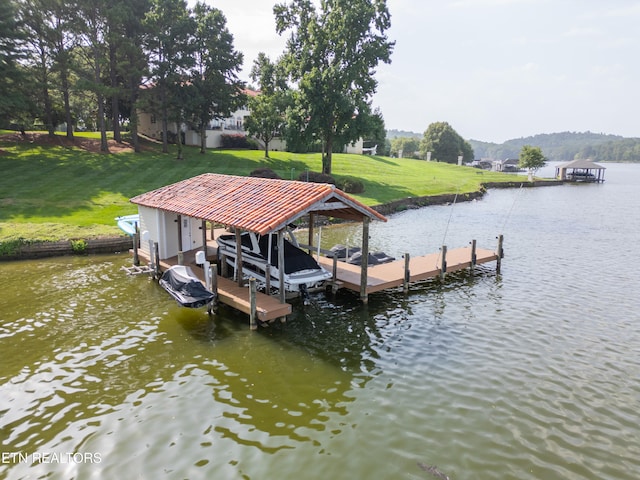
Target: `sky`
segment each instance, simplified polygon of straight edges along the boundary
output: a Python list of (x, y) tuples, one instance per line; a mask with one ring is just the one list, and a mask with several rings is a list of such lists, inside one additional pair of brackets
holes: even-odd
[[(587, 131), (640, 138), (640, 0), (387, 0), (392, 25), (387, 36), (396, 42), (389, 65), (380, 64), (376, 72), (379, 87), (372, 99), (373, 106), (381, 109), (386, 128), (423, 133), (432, 122), (448, 122), (463, 138), (500, 143), (510, 139), (546, 133)], [(234, 35), (234, 47), (245, 55), (241, 78), (248, 81), (251, 67), (259, 52), (264, 52), (274, 61), (284, 50), (287, 34), (281, 37), (276, 34), (273, 10), (274, 0), (205, 0), (225, 14), (229, 31)]]

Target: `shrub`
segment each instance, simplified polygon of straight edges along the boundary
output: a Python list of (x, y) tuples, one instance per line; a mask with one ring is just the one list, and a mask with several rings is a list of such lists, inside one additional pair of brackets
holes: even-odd
[(318, 172), (308, 171), (304, 171), (298, 176), (298, 180), (301, 181), (317, 183), (326, 183), (336, 185), (336, 181), (331, 175)]
[(264, 178), (277, 179), (281, 179), (281, 177), (271, 169), (266, 167), (263, 167), (255, 169), (251, 172), (250, 172), (249, 176), (254, 177)]
[(88, 245), (86, 241), (83, 239), (79, 239), (77, 240), (71, 240), (71, 244), (73, 252), (77, 254), (82, 254), (86, 252), (87, 245)]
[(356, 178), (352, 177), (346, 177), (339, 180), (337, 184), (338, 188), (342, 190), (347, 193), (363, 193), (365, 190), (364, 183), (360, 180)]
[(252, 147), (246, 136), (239, 134), (222, 134), (221, 137), (221, 148), (228, 149), (248, 149)]

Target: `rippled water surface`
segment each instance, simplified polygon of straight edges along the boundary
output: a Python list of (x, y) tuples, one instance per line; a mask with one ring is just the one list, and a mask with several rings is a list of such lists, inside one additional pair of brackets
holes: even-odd
[[(497, 234), (505, 235), (505, 255), (500, 276), (493, 265), (413, 287), (407, 296), (398, 291), (372, 295), (368, 305), (362, 305), (354, 294), (318, 295), (310, 307), (296, 303), (288, 322), (251, 332), (246, 317), (221, 307), (211, 320), (204, 312), (179, 309), (159, 286), (144, 277), (127, 277), (120, 268), (131, 263), (127, 256), (72, 257), (32, 262), (0, 263), (0, 478), (192, 478), (298, 479), (303, 478), (452, 479), (637, 479), (640, 471), (640, 317), (638, 249), (640, 234), (640, 165), (608, 165), (605, 184), (493, 190), (481, 201), (405, 211), (371, 227), (371, 246), (394, 255), (432, 253), (444, 244), (453, 249), (476, 239), (480, 248), (495, 248)], [(322, 245), (359, 241), (360, 227), (343, 226), (322, 229)]]

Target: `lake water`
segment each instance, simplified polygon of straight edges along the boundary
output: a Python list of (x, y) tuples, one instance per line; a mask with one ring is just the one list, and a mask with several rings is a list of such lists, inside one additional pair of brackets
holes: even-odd
[[(637, 479), (640, 471), (640, 269), (637, 258), (640, 233), (640, 165), (607, 164), (605, 184), (492, 190), (480, 201), (405, 211), (371, 227), (371, 246), (396, 256), (432, 253), (444, 244), (453, 249), (476, 239), (480, 248), (495, 248), (497, 234), (504, 234), (505, 255), (500, 276), (492, 265), (416, 286), (406, 295), (398, 291), (370, 295), (369, 305), (362, 305), (355, 294), (317, 295), (308, 307), (296, 303), (288, 322), (250, 332), (247, 318), (221, 306), (211, 321), (204, 312), (179, 309), (159, 286), (145, 277), (127, 277), (120, 268), (131, 263), (127, 256), (74, 257), (0, 264), (0, 478), (282, 479), (319, 478), (346, 479), (530, 479)], [(322, 229), (323, 246), (359, 241), (360, 227), (343, 226)]]

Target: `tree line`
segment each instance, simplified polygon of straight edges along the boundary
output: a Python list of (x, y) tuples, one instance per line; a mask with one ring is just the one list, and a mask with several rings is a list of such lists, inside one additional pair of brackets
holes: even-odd
[(163, 150), (167, 151), (169, 122), (186, 123), (197, 131), (215, 118), (225, 118), (244, 101), (241, 95), (243, 84), (237, 77), (244, 57), (233, 48), (233, 38), (226, 27), (226, 19), (220, 10), (199, 2), (191, 9), (184, 0), (70, 0), (9, 0), (4, 2), (0, 23), (0, 39), (7, 48), (0, 73), (2, 97), (11, 99), (0, 104), (2, 117), (15, 126), (30, 127), (38, 119), (52, 136), (56, 125), (66, 124), (66, 137), (73, 137), (75, 127), (101, 131), (101, 150), (108, 151), (106, 131), (112, 130), (115, 141), (121, 141), (122, 124), (128, 122), (135, 148), (139, 150), (137, 130), (137, 110), (142, 109), (156, 113), (163, 126)]
[(163, 151), (167, 151), (169, 124), (184, 125), (200, 133), (202, 152), (205, 146), (205, 128), (214, 119), (224, 119), (249, 100), (256, 112), (248, 123), (252, 130), (269, 142), (272, 138), (264, 132), (285, 136), (294, 148), (303, 149), (319, 143), (323, 154), (323, 171), (330, 174), (332, 151), (365, 136), (384, 145), (384, 123), (381, 112), (372, 109), (372, 97), (376, 90), (375, 70), (380, 62), (389, 63), (394, 44), (385, 34), (390, 27), (390, 15), (384, 0), (327, 0), (316, 6), (308, 0), (295, 0), (273, 6), (278, 35), (289, 34), (286, 49), (275, 62), (262, 55), (255, 61), (252, 76), (259, 84), (261, 95), (250, 100), (242, 93), (246, 85), (238, 77), (244, 58), (235, 48), (222, 11), (199, 1), (190, 9), (185, 0), (4, 0), (0, 7), (0, 127), (16, 126), (31, 127), (38, 118), (52, 136), (56, 125), (66, 124), (66, 136), (73, 137), (74, 128), (83, 126), (101, 132), (101, 149), (108, 151), (106, 131), (112, 129), (115, 141), (121, 141), (121, 125), (128, 123), (135, 150), (139, 151), (136, 112), (142, 110), (153, 113), (161, 120), (163, 135)]

